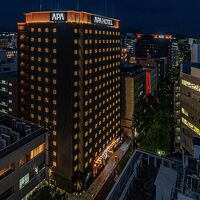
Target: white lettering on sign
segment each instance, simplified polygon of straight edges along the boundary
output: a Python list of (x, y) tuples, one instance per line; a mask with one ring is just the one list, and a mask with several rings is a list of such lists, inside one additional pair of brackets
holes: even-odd
[(108, 25), (109, 26), (113, 26), (113, 20), (105, 18), (100, 17), (98, 16), (94, 16), (94, 23), (99, 24)]
[(63, 13), (52, 13), (51, 20), (54, 21), (65, 21), (65, 14)]

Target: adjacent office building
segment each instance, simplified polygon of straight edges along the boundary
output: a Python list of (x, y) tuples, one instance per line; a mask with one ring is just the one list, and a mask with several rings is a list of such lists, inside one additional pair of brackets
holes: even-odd
[(47, 176), (48, 168), (48, 161), (47, 152), (48, 146), (47, 139), (48, 135), (46, 130), (28, 122), (21, 120), (15, 118), (9, 115), (7, 115), (0, 113), (0, 119), (1, 123), (0, 126), (0, 200), (18, 200), (25, 199), (28, 195), (37, 185), (46, 180)]
[(9, 48), (11, 48), (16, 49), (17, 47), (17, 33), (15, 32), (0, 32), (0, 49)]
[(135, 54), (136, 48), (135, 50), (136, 44), (136, 39), (135, 35), (130, 33), (127, 33), (121, 36), (121, 43), (122, 51), (121, 58), (121, 62), (125, 64), (131, 63), (133, 64), (135, 60)]
[(136, 59), (137, 63), (138, 63), (145, 67), (157, 68), (157, 76), (159, 83), (159, 84), (165, 80), (166, 80), (167, 76), (168, 69), (167, 62), (167, 57), (159, 58), (144, 57), (142, 58), (137, 57)]
[(145, 34), (138, 34), (137, 36), (136, 49), (136, 57), (146, 57), (151, 56), (149, 57), (156, 58), (167, 57), (168, 69), (168, 73), (167, 73), (169, 80), (173, 82), (174, 80), (174, 71), (175, 71), (177, 67), (177, 63), (178, 47), (177, 42), (173, 39), (172, 35), (161, 35), (155, 34), (151, 35)]
[(8, 62), (7, 56), (6, 55), (6, 51), (0, 51), (0, 112), (7, 114), (10, 114), (14, 116), (17, 116), (18, 108), (18, 84), (17, 65), (17, 61), (16, 56), (13, 60), (13, 62)]
[(112, 19), (84, 12), (67, 11), (59, 12), (34, 12), (25, 14), (26, 18), (25, 22), (18, 23), (19, 67), (19, 115), (23, 118), (45, 127), (50, 131), (50, 159), (51, 167), (50, 174), (51, 178), (57, 186), (70, 192), (77, 190), (81, 190), (83, 186), (90, 182), (92, 178), (96, 176), (104, 165), (110, 154), (117, 145), (120, 140), (120, 61), (121, 57), (120, 52), (120, 43), (119, 20)]
[(133, 133), (134, 115), (135, 109), (139, 102), (145, 97), (146, 91), (146, 72), (143, 70), (141, 65), (133, 64), (128, 64), (130, 65), (125, 65), (121, 67), (121, 118), (121, 122), (123, 134), (127, 137), (131, 138), (131, 140), (134, 136)]
[(183, 65), (180, 76), (180, 82), (181, 94), (180, 98), (181, 106), (181, 120), (182, 124), (181, 129), (182, 134), (181, 143), (182, 148), (186, 150), (188, 152), (193, 155), (194, 151), (193, 146), (193, 142), (194, 138), (199, 138), (200, 136), (200, 64), (190, 63), (188, 63)]
[(195, 41), (192, 45), (191, 50), (191, 62), (196, 63), (200, 63), (200, 44), (198, 40), (196, 43)]

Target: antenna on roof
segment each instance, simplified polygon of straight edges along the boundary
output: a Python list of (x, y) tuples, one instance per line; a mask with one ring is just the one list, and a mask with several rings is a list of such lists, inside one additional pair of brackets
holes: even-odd
[(105, 0), (105, 16), (107, 16), (107, 2), (108, 4), (107, 0)]
[(40, 0), (40, 11), (42, 11), (42, 0)]
[(77, 0), (77, 11), (81, 10), (80, 9), (80, 4), (79, 0)]

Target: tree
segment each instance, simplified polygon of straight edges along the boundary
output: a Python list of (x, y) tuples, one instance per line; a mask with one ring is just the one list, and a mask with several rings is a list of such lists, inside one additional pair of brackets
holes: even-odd
[(58, 190), (56, 189), (58, 188), (51, 186), (53, 187), (46, 185), (43, 186), (33, 192), (31, 196), (29, 196), (28, 200), (66, 200), (66, 192), (62, 193)]

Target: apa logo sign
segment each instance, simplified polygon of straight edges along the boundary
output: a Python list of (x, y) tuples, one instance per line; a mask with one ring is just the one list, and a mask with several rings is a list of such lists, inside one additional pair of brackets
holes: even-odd
[(66, 21), (66, 13), (62, 12), (53, 12), (55, 13), (51, 13), (51, 21), (56, 21), (57, 22), (62, 21), (60, 22)]

